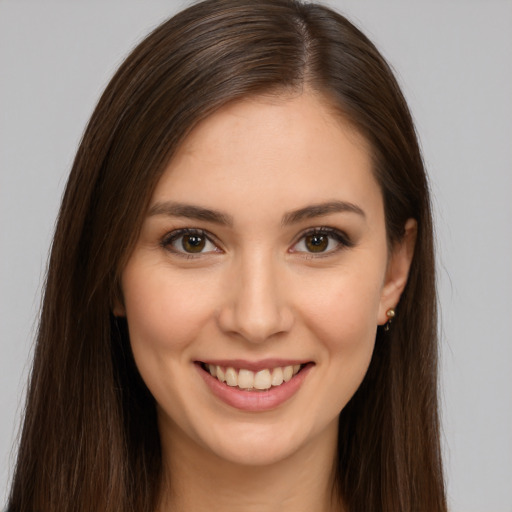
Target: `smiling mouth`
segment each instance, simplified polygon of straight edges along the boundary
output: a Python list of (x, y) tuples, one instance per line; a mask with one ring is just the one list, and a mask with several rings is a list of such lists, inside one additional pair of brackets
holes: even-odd
[(288, 382), (304, 368), (307, 364), (300, 364), (262, 369), (256, 372), (242, 368), (224, 367), (217, 365), (201, 362), (200, 366), (213, 377), (231, 387), (246, 391), (268, 391), (269, 389), (279, 387), (284, 383)]

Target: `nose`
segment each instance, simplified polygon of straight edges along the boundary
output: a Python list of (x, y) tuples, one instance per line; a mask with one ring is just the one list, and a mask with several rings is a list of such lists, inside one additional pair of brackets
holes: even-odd
[(247, 341), (253, 343), (261, 343), (276, 335), (290, 331), (293, 324), (294, 318), (292, 310), (286, 295), (284, 279), (285, 269), (280, 266), (278, 262), (273, 262), (270, 256), (254, 255), (238, 263), (231, 275), (221, 308), (218, 312), (218, 320), (219, 326), (223, 332), (238, 335)]

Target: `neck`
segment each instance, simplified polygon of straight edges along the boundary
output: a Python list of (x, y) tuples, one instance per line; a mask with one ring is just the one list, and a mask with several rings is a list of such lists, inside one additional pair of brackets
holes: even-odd
[(164, 470), (164, 482), (158, 512), (187, 512), (227, 512), (244, 510), (244, 512), (308, 512), (312, 510), (326, 512), (341, 512), (343, 508), (336, 491), (335, 476), (337, 432), (337, 424), (290, 456), (268, 465), (241, 465), (221, 458), (193, 441), (184, 433), (173, 429), (172, 436), (161, 430)]

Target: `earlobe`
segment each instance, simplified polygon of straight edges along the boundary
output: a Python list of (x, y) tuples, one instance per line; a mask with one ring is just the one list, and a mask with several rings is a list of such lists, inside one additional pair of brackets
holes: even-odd
[(112, 302), (112, 314), (116, 317), (126, 317), (126, 311), (121, 290), (119, 285), (116, 290), (115, 295)]
[(117, 302), (112, 309), (112, 312), (115, 317), (125, 317), (126, 315), (126, 313), (124, 308), (121, 304), (117, 304)]
[(394, 309), (398, 303), (402, 293), (406, 285), (412, 260), (413, 258), (417, 232), (417, 223), (415, 219), (409, 218), (405, 224), (403, 238), (395, 244), (391, 252), (387, 268), (385, 281), (382, 290), (378, 318), (378, 325), (385, 325), (389, 319), (387, 313), (390, 309)]

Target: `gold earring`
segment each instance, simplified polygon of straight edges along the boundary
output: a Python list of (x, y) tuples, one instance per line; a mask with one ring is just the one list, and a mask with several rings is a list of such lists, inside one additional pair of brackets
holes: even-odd
[(386, 315), (388, 319), (384, 327), (385, 332), (389, 331), (391, 322), (395, 316), (395, 310), (392, 308), (391, 308), (387, 310)]

